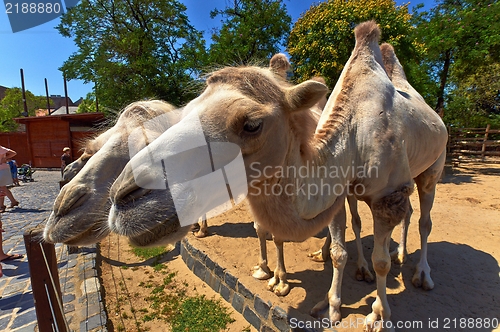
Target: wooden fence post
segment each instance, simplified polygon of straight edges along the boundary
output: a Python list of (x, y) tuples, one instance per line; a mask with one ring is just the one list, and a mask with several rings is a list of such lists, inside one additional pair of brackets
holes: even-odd
[(483, 141), (481, 153), (482, 161), (486, 160), (485, 159), (486, 149), (486, 143), (488, 138), (488, 134), (490, 129), (490, 124), (487, 124)]
[(62, 301), (55, 248), (53, 244), (46, 243), (42, 242), (42, 229), (33, 228), (24, 232), (24, 240), (28, 259), (31, 281), (39, 332), (45, 332), (54, 331), (69, 332), (63, 311)]

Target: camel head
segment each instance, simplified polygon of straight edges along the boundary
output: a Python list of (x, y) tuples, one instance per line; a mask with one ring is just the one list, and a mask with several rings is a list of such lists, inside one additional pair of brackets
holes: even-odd
[[(106, 221), (110, 206), (109, 198), (109, 188), (129, 160), (131, 156), (157, 137), (172, 124), (177, 121), (173, 106), (164, 102), (156, 100), (133, 102), (123, 110), (114, 126), (94, 139), (87, 142), (85, 151), (79, 159), (66, 167), (64, 177), (72, 180), (63, 186), (54, 203), (53, 210), (49, 217), (44, 230), (44, 240), (53, 243), (64, 243), (74, 245), (83, 245), (98, 242), (109, 233)], [(128, 139), (135, 136), (134, 140)]]
[(252, 196), (264, 182), (271, 180), (278, 168), (287, 164), (289, 158), (299, 158), (311, 152), (310, 141), (317, 123), (309, 109), (327, 93), (326, 85), (313, 81), (306, 81), (293, 87), (269, 69), (254, 67), (229, 67), (212, 73), (207, 80), (204, 92), (184, 107), (187, 116), (160, 136), (157, 140), (134, 156), (112, 186), (110, 193), (112, 205), (108, 222), (111, 230), (128, 237), (136, 245), (154, 245), (180, 239), (187, 231), (186, 227), (194, 223), (206, 212), (224, 210), (227, 204), (238, 203), (245, 195)]

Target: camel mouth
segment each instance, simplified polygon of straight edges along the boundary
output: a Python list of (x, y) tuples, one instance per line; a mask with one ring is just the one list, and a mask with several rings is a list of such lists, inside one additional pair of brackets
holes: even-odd
[(90, 227), (80, 228), (72, 226), (65, 226), (69, 224), (74, 225), (71, 223), (61, 222), (61, 218), (56, 217), (52, 214), (51, 214), (44, 230), (43, 237), (44, 241), (48, 243), (62, 243), (68, 245), (90, 245), (99, 242), (110, 233), (109, 229), (104, 221), (93, 223)]
[(121, 199), (113, 200), (108, 219), (108, 228), (113, 232), (127, 237), (134, 246), (142, 247), (153, 246), (172, 242), (172, 239), (176, 239), (174, 242), (183, 237), (188, 232), (191, 227), (190, 225), (185, 227), (181, 225), (170, 194), (169, 190), (147, 190), (136, 187), (136, 190), (130, 191), (127, 196), (120, 195)]

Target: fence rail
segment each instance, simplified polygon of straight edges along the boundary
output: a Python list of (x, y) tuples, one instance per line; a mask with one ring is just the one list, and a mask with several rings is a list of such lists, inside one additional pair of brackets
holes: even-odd
[(500, 130), (496, 129), (491, 129), (489, 124), (484, 128), (458, 128), (448, 127), (448, 131), (449, 137), (447, 151), (452, 158), (457, 158), (466, 155), (476, 155), (481, 156), (482, 160), (484, 160), (486, 156), (500, 156)]

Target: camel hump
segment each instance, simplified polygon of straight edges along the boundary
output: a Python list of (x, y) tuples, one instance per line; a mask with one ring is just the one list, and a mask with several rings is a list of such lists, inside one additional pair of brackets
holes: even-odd
[(405, 74), (404, 70), (397, 57), (394, 50), (393, 46), (387, 43), (383, 43), (380, 47), (381, 52), (383, 61), (384, 67), (388, 76), (397, 88), (404, 88), (409, 89), (409, 83), (407, 83), (407, 78)]
[(397, 59), (394, 50), (393, 46), (387, 43), (383, 43), (380, 47), (381, 52), (383, 61), (387, 74), (391, 80), (394, 72), (395, 66), (397, 66)]
[(375, 21), (371, 20), (366, 22), (360, 23), (354, 30), (356, 42), (359, 43), (368, 44), (374, 42), (378, 44), (380, 37), (381, 32), (379, 27)]
[(281, 53), (276, 53), (271, 59), (269, 65), (270, 70), (277, 74), (286, 78), (286, 72), (290, 67), (290, 63), (287, 58), (285, 54)]

